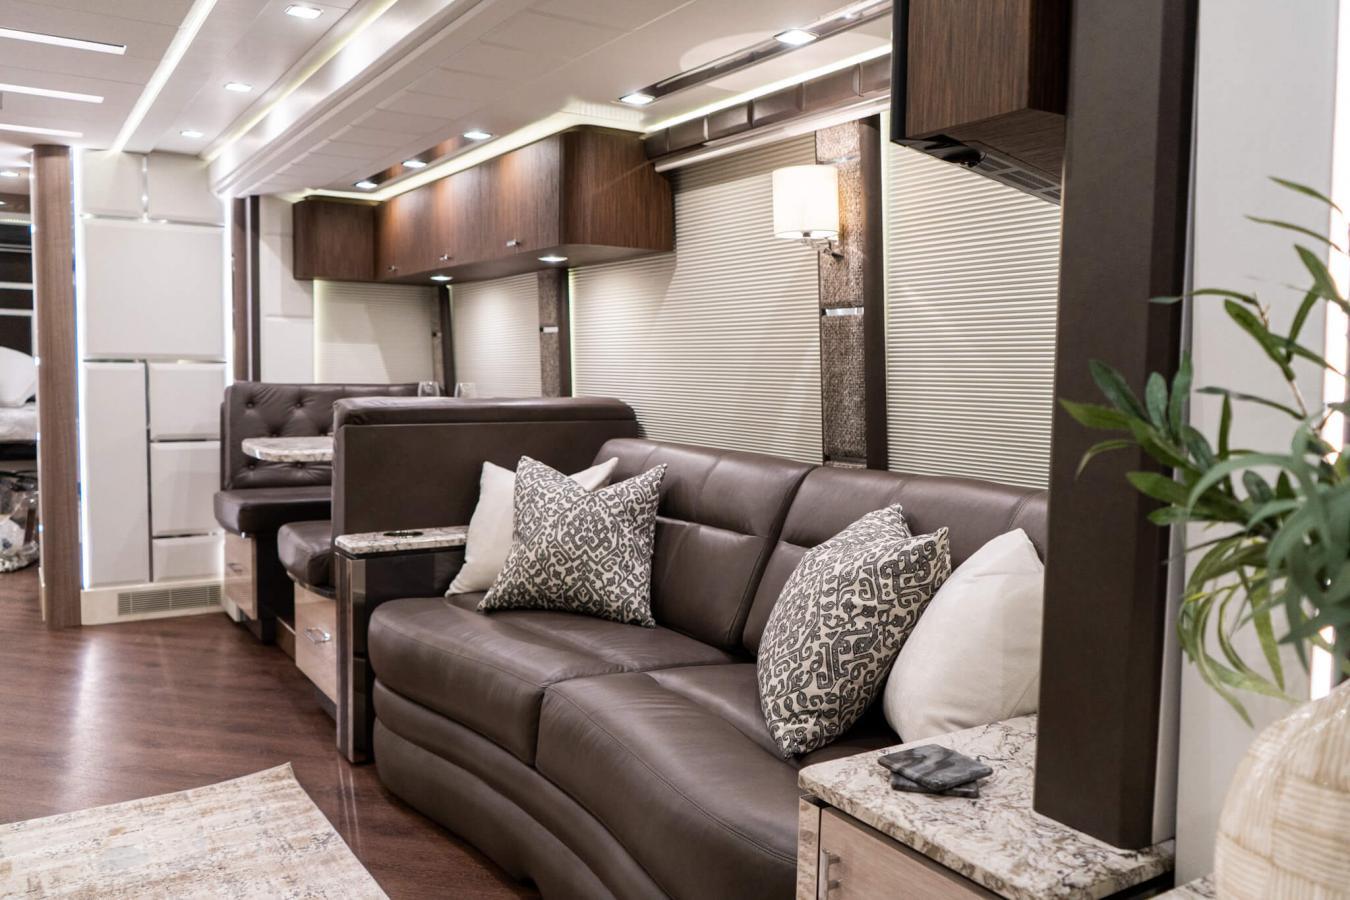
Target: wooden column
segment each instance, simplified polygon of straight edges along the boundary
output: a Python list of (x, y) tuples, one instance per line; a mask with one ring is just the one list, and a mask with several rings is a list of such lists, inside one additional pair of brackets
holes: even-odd
[[(1179, 307), (1149, 303), (1149, 297), (1178, 294), (1185, 288), (1186, 226), (1197, 0), (1080, 0), (1074, 3), (1055, 385), (1056, 398), (1103, 402), (1089, 375), (1089, 361), (1097, 358), (1117, 367), (1140, 395), (1149, 371), (1173, 372), (1178, 361), (1180, 329)], [(1164, 635), (1173, 626), (1166, 614), (1167, 533), (1144, 518), (1154, 506), (1126, 483), (1126, 471), (1155, 468), (1137, 451), (1101, 456), (1080, 477), (1076, 472), (1082, 453), (1102, 435), (1085, 430), (1057, 407), (1054, 417), (1035, 810), (1116, 846), (1137, 848), (1152, 842)]]
[(538, 271), (538, 301), (539, 305), (541, 378), (544, 397), (563, 397), (572, 395), (570, 347), (570, 311), (568, 273), (565, 269), (552, 268)]
[(40, 490), (42, 608), (47, 626), (55, 630), (81, 624), (80, 599), (81, 588), (78, 487), (77, 374), (72, 173), (69, 147), (42, 145), (33, 147), (32, 176), (32, 219), (33, 223), (35, 354), (40, 360), (38, 371), (38, 463)]
[(887, 467), (887, 433), (885, 392), (883, 264), (881, 232), (881, 178), (879, 118), (872, 117), (822, 129), (816, 133), (816, 161), (837, 167), (839, 177), (841, 231), (838, 246), (843, 258), (822, 254), (819, 261), (819, 278), (823, 457), (829, 465)]
[(260, 198), (256, 196), (233, 199), (231, 207), (231, 231), (232, 297), (231, 312), (233, 339), (233, 376), (235, 380), (260, 380), (260, 274), (259, 267), (260, 223)]

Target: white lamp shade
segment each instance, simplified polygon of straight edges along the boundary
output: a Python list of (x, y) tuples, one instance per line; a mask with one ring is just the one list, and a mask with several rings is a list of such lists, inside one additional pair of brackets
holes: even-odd
[(772, 174), (774, 210), (773, 224), (776, 237), (790, 239), (835, 239), (839, 233), (838, 170), (832, 165), (804, 165), (777, 169)]

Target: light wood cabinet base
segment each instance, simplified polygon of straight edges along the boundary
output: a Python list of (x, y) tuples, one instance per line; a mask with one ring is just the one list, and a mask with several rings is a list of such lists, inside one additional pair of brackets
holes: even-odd
[(334, 600), (315, 593), (298, 584), (295, 587), (295, 660), (298, 667), (330, 701), (336, 702), (338, 673), (336, 630), (336, 604)]
[(224, 596), (243, 613), (251, 619), (258, 619), (256, 567), (256, 545), (254, 539), (226, 532), (224, 546)]

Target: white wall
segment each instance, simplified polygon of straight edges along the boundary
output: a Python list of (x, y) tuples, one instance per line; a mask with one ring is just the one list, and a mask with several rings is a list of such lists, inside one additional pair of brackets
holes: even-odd
[(225, 241), (222, 204), (209, 190), (204, 163), (193, 157), (168, 154), (147, 155), (93, 151), (80, 154), (76, 172), (76, 264), (80, 395), (83, 577), (87, 610), (101, 588), (173, 581), (211, 582), (221, 575), (221, 534), (212, 512), (212, 495), (219, 485), (219, 405), (225, 382)]
[(534, 272), (522, 275), (455, 286), (451, 288), (452, 334), (456, 382), (473, 384), (478, 397), (537, 397), (542, 395), (538, 277)]
[(430, 286), (316, 281), (314, 288), (314, 380), (326, 383), (401, 383), (435, 380), (434, 358), (439, 324), (435, 289)]
[[(1280, 285), (1308, 283), (1292, 248), (1294, 236), (1244, 220), (1247, 213), (1294, 221), (1325, 235), (1329, 227), (1325, 209), (1272, 184), (1266, 176), (1275, 175), (1305, 183), (1327, 194), (1331, 188), (1333, 107), (1336, 70), (1337, 0), (1300, 0), (1296, 5), (1260, 0), (1201, 0), (1198, 36), (1194, 210), (1193, 280), (1195, 287), (1223, 287), (1254, 292), (1272, 306), (1276, 324), (1287, 323), (1300, 297)], [(1182, 672), (1177, 817), (1177, 877), (1180, 882), (1211, 871), (1217, 818), (1234, 769), (1255, 734), (1200, 678), (1188, 662)], [(1192, 345), (1197, 385), (1219, 384), (1243, 391), (1280, 397), (1283, 383), (1271, 365), (1253, 362), (1252, 344), (1225, 316), (1220, 303), (1209, 297), (1194, 304)], [(1258, 448), (1280, 446), (1290, 429), (1287, 418), (1246, 404), (1235, 412), (1233, 444)], [(1243, 695), (1258, 728), (1290, 711), (1286, 704)], [(1192, 423), (1208, 436), (1218, 432), (1218, 404), (1202, 397), (1192, 409)], [(1291, 691), (1306, 697), (1308, 682), (1290, 653)], [(1304, 329), (1304, 342), (1320, 349), (1325, 335), (1320, 320)], [(1312, 403), (1323, 395), (1320, 378), (1305, 377), (1302, 389)]]
[(261, 380), (288, 383), (306, 383), (315, 381), (315, 364), (314, 281), (298, 281), (292, 277), (293, 243), (292, 204), (280, 198), (265, 196), (259, 200), (259, 311)]

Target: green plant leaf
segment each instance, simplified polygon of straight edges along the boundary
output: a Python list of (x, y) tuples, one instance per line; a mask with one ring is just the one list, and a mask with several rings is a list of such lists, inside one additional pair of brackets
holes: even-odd
[(1340, 207), (1335, 204), (1330, 198), (1306, 185), (1270, 175), (1270, 180), (1279, 185), (1286, 188), (1316, 199), (1335, 210), (1340, 211)]
[(1193, 368), (1190, 353), (1182, 353), (1178, 369), (1173, 379), (1168, 409), (1168, 419), (1172, 433), (1179, 435), (1183, 433), (1183, 429), (1185, 414), (1185, 407), (1193, 382)]
[(1263, 323), (1260, 318), (1238, 304), (1230, 300), (1225, 300), (1224, 307), (1230, 318), (1241, 328), (1254, 338), (1271, 360), (1277, 364), (1286, 380), (1293, 381), (1295, 376), (1284, 356), (1283, 349)]
[(1321, 298), (1317, 291), (1311, 290), (1306, 293), (1297, 311), (1288, 335), (1289, 341), (1296, 341), (1312, 310)]
[(1165, 434), (1169, 433), (1168, 398), (1168, 391), (1166, 381), (1160, 373), (1152, 372), (1146, 381), (1145, 402), (1150, 420), (1157, 428)]
[(1312, 250), (1298, 244), (1295, 249), (1304, 265), (1313, 277), (1314, 283), (1312, 290), (1316, 291), (1321, 297), (1339, 306), (1343, 310), (1350, 311), (1350, 307), (1340, 295), (1334, 280), (1324, 262)]
[(1189, 497), (1185, 486), (1169, 477), (1153, 472), (1134, 471), (1126, 474), (1127, 480), (1141, 493), (1163, 502), (1183, 507), (1187, 506)]
[(1211, 288), (1193, 290), (1188, 296), (1195, 297), (1202, 297), (1211, 296), (1227, 298), (1250, 306), (1256, 309), (1260, 309), (1260, 303), (1254, 295), (1225, 289)]
[(1134, 441), (1127, 439), (1110, 439), (1096, 444), (1091, 447), (1083, 454), (1075, 473), (1075, 478), (1081, 475), (1084, 470), (1093, 458), (1102, 453), (1134, 446)]
[(1231, 397), (1225, 393), (1222, 401), (1218, 442), (1218, 454), (1220, 458), (1226, 458), (1230, 452), (1230, 436), (1232, 421), (1232, 408)]
[(1078, 423), (1090, 428), (1102, 430), (1130, 430), (1131, 417), (1113, 408), (1094, 404), (1082, 403), (1061, 399), (1060, 404)]
[(1128, 415), (1138, 419), (1147, 421), (1148, 417), (1144, 408), (1118, 371), (1106, 364), (1097, 360), (1091, 360), (1088, 365), (1094, 381), (1102, 392), (1115, 408)]
[[(1226, 388), (1214, 386), (1206, 386), (1197, 389), (1197, 393), (1222, 396), (1226, 398), (1257, 404), (1280, 411), (1301, 422), (1304, 417), (1298, 411), (1288, 406), (1266, 398), (1230, 390)], [(1229, 419), (1231, 424), (1231, 410), (1229, 410)]]
[(1272, 226), (1289, 230), (1311, 237), (1326, 244), (1337, 251), (1341, 251), (1341, 248), (1326, 236), (1305, 227), (1283, 221), (1250, 215), (1246, 215), (1247, 219), (1256, 223)]

